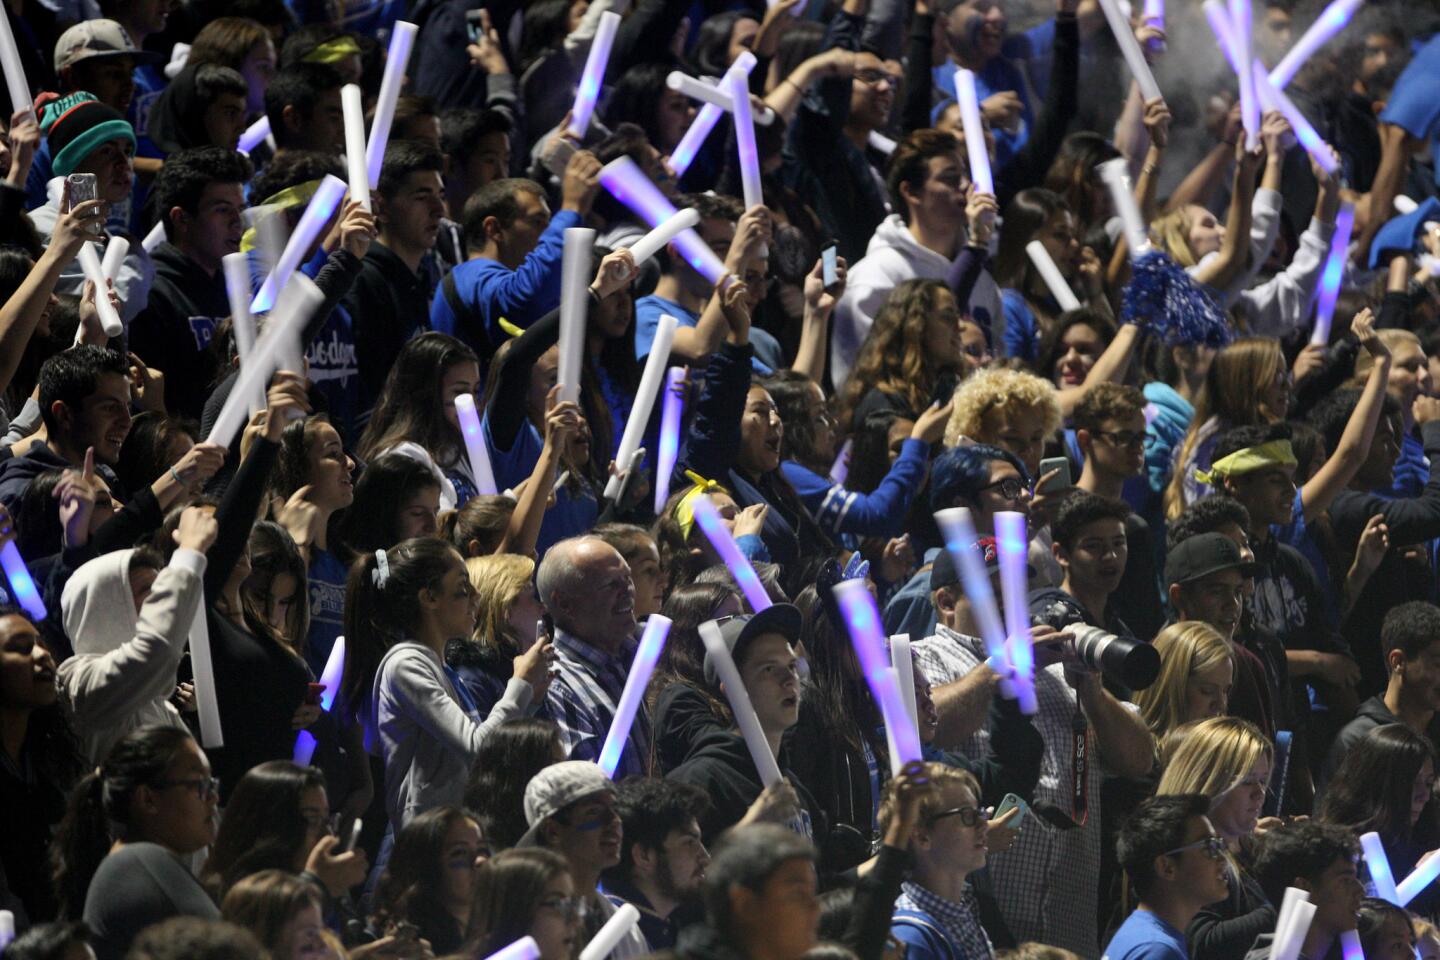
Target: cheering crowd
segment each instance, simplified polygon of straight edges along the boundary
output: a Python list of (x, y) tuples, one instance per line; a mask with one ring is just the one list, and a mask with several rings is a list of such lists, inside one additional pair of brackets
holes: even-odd
[[(421, 958), (769, 960), (1438, 960), (1440, 654), (1440, 3), (1424, 0), (979, 0), (10, 0), (0, 38), (0, 392), (0, 950), (7, 960), (417, 960)], [(849, 599), (870, 592), (889, 643), (889, 669), (871, 670)]]

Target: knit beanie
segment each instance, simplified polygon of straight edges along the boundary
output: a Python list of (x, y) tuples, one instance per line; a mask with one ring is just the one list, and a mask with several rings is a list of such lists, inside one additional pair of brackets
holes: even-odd
[(41, 124), (51, 151), (53, 172), (57, 176), (68, 176), (90, 153), (109, 140), (122, 139), (129, 143), (133, 151), (137, 143), (133, 128), (116, 110), (100, 102), (89, 92), (78, 91), (47, 103), (42, 97), (41, 107), (42, 111)]

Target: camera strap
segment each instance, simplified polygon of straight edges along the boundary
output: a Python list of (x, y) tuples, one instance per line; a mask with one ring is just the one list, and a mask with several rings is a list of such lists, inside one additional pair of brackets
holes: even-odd
[(1088, 740), (1089, 734), (1088, 720), (1077, 703), (1072, 723), (1072, 785), (1071, 794), (1072, 818), (1078, 825), (1084, 825), (1088, 814), (1088, 768), (1090, 761)]

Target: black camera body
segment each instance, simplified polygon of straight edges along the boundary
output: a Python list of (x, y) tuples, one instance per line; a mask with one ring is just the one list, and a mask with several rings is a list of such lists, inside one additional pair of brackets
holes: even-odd
[(1058, 590), (1040, 593), (1032, 598), (1030, 609), (1032, 625), (1045, 625), (1069, 632), (1074, 638), (1073, 649), (1080, 662), (1090, 669), (1097, 670), (1132, 691), (1149, 687), (1158, 677), (1161, 666), (1160, 655), (1151, 644), (1117, 636), (1099, 627), (1086, 623), (1087, 614), (1074, 598)]

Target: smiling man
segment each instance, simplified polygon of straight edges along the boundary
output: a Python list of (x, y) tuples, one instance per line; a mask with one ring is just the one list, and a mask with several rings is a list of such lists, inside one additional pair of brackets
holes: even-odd
[(1048, 606), (1056, 601), (1068, 605), (1068, 600), (1078, 603), (1085, 616), (1084, 622), (1121, 637), (1134, 637), (1129, 628), (1110, 604), (1110, 597), (1119, 586), (1127, 564), (1128, 550), (1125, 522), (1131, 511), (1125, 502), (1078, 491), (1064, 501), (1052, 526), (1054, 555), (1065, 573), (1060, 588), (1038, 591), (1030, 597), (1032, 614), (1040, 606)]
[(215, 373), (215, 360), (208, 348), (218, 324), (230, 314), (221, 258), (238, 251), (243, 230), (244, 186), (253, 172), (249, 161), (239, 153), (219, 147), (202, 147), (173, 154), (166, 162), (152, 189), (169, 240), (154, 251), (156, 277), (147, 307), (130, 327), (131, 348), (150, 366), (167, 373), (166, 402), (169, 413), (199, 420)]

